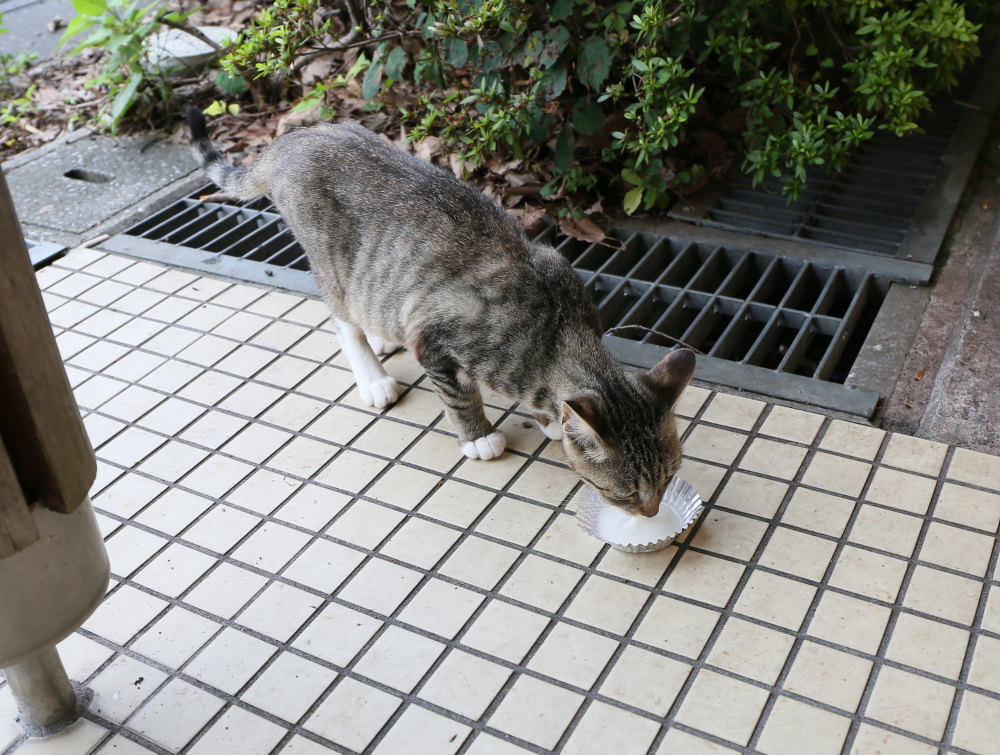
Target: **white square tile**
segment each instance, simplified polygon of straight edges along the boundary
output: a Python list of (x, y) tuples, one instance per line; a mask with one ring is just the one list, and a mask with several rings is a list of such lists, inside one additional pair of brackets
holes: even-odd
[(57, 644), (57, 650), (69, 677), (75, 680), (83, 680), (89, 677), (114, 654), (114, 651), (95, 641), (88, 638), (78, 632), (70, 635)]
[(455, 637), (484, 599), (482, 595), (442, 580), (432, 578), (423, 585), (398, 616), (400, 620), (440, 636), (450, 639)]
[(461, 639), (462, 644), (516, 664), (520, 663), (549, 623), (547, 617), (501, 601), (494, 600), (489, 603)]
[(202, 461), (208, 457), (208, 452), (199, 448), (175, 441), (168, 441), (164, 446), (139, 465), (138, 470), (153, 477), (170, 482), (176, 482)]
[(123, 585), (106, 598), (90, 617), (83, 623), (83, 628), (120, 645), (124, 644), (169, 605), (164, 601), (140, 591), (128, 585)]
[(684, 553), (665, 583), (664, 587), (666, 591), (720, 606), (727, 603), (744, 570), (742, 565), (706, 554), (688, 550)]
[(165, 438), (138, 428), (131, 427), (126, 429), (110, 441), (100, 448), (98, 458), (129, 468), (133, 467), (138, 461), (146, 457), (166, 442)]
[(311, 543), (283, 572), (284, 577), (326, 593), (332, 593), (362, 561), (366, 557), (364, 553), (324, 539), (318, 539)]
[(344, 445), (348, 443), (366, 427), (376, 419), (373, 415), (341, 406), (333, 406), (306, 427), (306, 432), (321, 439)]
[(261, 515), (268, 515), (300, 487), (300, 481), (286, 475), (263, 469), (254, 472), (234, 489), (226, 495), (227, 502), (249, 509)]
[(233, 558), (268, 572), (277, 573), (312, 539), (309, 534), (271, 522), (266, 522), (235, 549), (231, 554)]
[(257, 707), (292, 723), (296, 723), (338, 676), (336, 672), (288, 652), (281, 652), (278, 656), (248, 689), (241, 696), (242, 701)]
[(168, 398), (140, 419), (138, 424), (147, 429), (170, 436), (176, 435), (204, 412), (203, 408), (193, 403), (172, 397)]
[(474, 720), (482, 715), (511, 675), (511, 670), (497, 664), (458, 650), (452, 650), (420, 690), (420, 698)]
[(223, 399), (216, 403), (219, 407), (247, 417), (256, 417), (273, 404), (283, 395), (283, 391), (260, 383), (253, 382), (243, 384)]
[(203, 414), (200, 419), (189, 426), (180, 434), (181, 438), (191, 443), (213, 449), (217, 449), (248, 424), (246, 420), (221, 411), (208, 411)]
[(355, 672), (406, 693), (411, 692), (416, 685), (445, 649), (443, 644), (395, 626), (389, 626), (355, 665)]
[(288, 394), (261, 415), (261, 419), (267, 422), (292, 431), (300, 431), (322, 413), (327, 407), (326, 403), (318, 400), (296, 394)]
[(215, 622), (179, 606), (174, 606), (131, 644), (131, 649), (171, 668), (177, 669), (199, 650), (222, 627)]
[[(255, 379), (265, 383), (289, 390), (293, 389), (308, 376), (317, 370), (317, 365), (310, 361), (286, 355), (277, 358), (257, 375)], [(330, 394), (328, 397), (332, 399), (335, 395)], [(303, 391), (309, 393), (303, 385)]]
[(339, 447), (323, 442), (303, 437), (297, 437), (292, 440), (267, 461), (267, 466), (298, 477), (309, 478), (339, 451)]
[(372, 482), (379, 473), (388, 466), (388, 462), (366, 455), (344, 449), (315, 479), (320, 482), (335, 488), (351, 493), (359, 493)]
[(195, 523), (182, 537), (189, 542), (219, 553), (225, 553), (262, 521), (256, 517), (224, 505), (217, 505)]
[(171, 597), (177, 597), (217, 562), (214, 558), (178, 543), (170, 543), (156, 558), (137, 573), (133, 579), (134, 582)]
[(215, 498), (220, 498), (251, 473), (254, 468), (246, 463), (218, 455), (212, 455), (196, 469), (180, 480), (180, 484), (205, 495)]
[(658, 723), (600, 701), (594, 701), (584, 713), (562, 750), (566, 755), (580, 755), (613, 751), (624, 752), (645, 752), (652, 744), (660, 728)]
[(240, 753), (240, 755), (268, 755), (285, 735), (287, 730), (273, 723), (240, 708), (230, 707), (208, 730), (189, 751), (193, 755), (216, 755), (223, 752)]
[(563, 733), (584, 700), (582, 696), (538, 679), (526, 676), (519, 676), (510, 690), (488, 721), (489, 726), (523, 739), (547, 750), (554, 748), (561, 738)]
[(460, 748), (471, 730), (468, 726), (410, 703), (373, 752), (382, 755), (390, 755), (401, 752), (430, 755), (450, 755)]
[(407, 517), (402, 513), (381, 505), (362, 500), (355, 500), (337, 520), (326, 531), (327, 535), (369, 549), (375, 548)]
[(347, 666), (381, 626), (382, 622), (367, 615), (338, 604), (333, 603), (326, 605), (292, 643), (292, 647), (328, 662), (341, 666)]
[(552, 510), (538, 505), (503, 496), (490, 510), (476, 526), (476, 531), (522, 546), (527, 545), (538, 533), (553, 514)]
[(775, 684), (794, 642), (795, 637), (731, 616), (724, 624), (707, 658), (708, 664), (768, 684)]
[(98, 409), (102, 404), (125, 388), (127, 383), (96, 375), (77, 385), (73, 391), (75, 399), (79, 406), (84, 409)]
[(227, 619), (236, 614), (267, 582), (266, 578), (230, 564), (222, 563), (192, 590), (183, 600), (188, 604)]
[[(178, 534), (212, 505), (212, 500), (176, 489), (170, 489), (139, 514), (136, 518), (137, 522), (172, 536)], [(134, 475), (135, 479), (144, 479)], [(108, 491), (101, 495), (106, 496)]]
[(528, 465), (520, 476), (509, 488), (510, 493), (548, 504), (557, 505), (561, 504), (578, 482), (575, 475), (567, 474), (565, 469), (549, 464), (535, 462)]
[(678, 721), (705, 732), (745, 746), (750, 738), (768, 697), (767, 691), (708, 670), (702, 670), (695, 679), (684, 700), (677, 715)]
[(372, 558), (341, 590), (338, 597), (387, 616), (391, 614), (408, 595), (421, 579), (421, 573), (377, 558)]
[(619, 645), (616, 641), (562, 622), (557, 623), (527, 664), (530, 669), (583, 689), (589, 689), (594, 683)]
[(236, 629), (227, 627), (198, 653), (185, 669), (185, 673), (227, 693), (235, 695), (275, 652), (275, 647)]
[(360, 752), (364, 750), (403, 701), (398, 698), (349, 678), (344, 678), (304, 724), (304, 728), (349, 749)]
[(144, 703), (147, 697), (167, 678), (167, 674), (145, 663), (126, 656), (118, 656), (87, 685), (95, 692), (91, 710), (114, 723), (121, 723), (135, 710)]
[(221, 451), (249, 462), (258, 464), (263, 462), (282, 446), (290, 440), (292, 436), (286, 432), (255, 423), (249, 426), (222, 446)]
[(590, 566), (594, 559), (603, 548), (605, 544), (596, 538), (590, 537), (581, 537), (581, 531), (575, 516), (561, 513), (551, 519), (543, 534), (534, 545), (534, 549), (552, 555), (574, 562), (583, 566)]
[(900, 614), (897, 619), (886, 653), (887, 658), (948, 678), (957, 680), (962, 666), (969, 638), (969, 632), (949, 625), (908, 614)]
[(761, 571), (754, 571), (748, 579), (740, 596), (735, 605), (736, 611), (767, 622), (795, 630), (799, 628), (817, 589), (810, 585)]
[(169, 393), (173, 393), (202, 374), (202, 368), (178, 362), (169, 360), (161, 366), (153, 370), (142, 378), (138, 382), (147, 387)]
[(566, 617), (620, 635), (625, 634), (651, 595), (646, 591), (598, 576), (590, 576), (568, 607), (565, 613)]
[[(240, 379), (212, 371), (204, 371), (201, 375), (187, 383), (181, 389), (177, 391), (177, 395), (203, 405), (214, 405), (227, 396), (244, 383)], [(240, 410), (236, 409), (236, 413), (243, 414)]]
[(691, 667), (685, 663), (630, 645), (623, 650), (598, 691), (603, 695), (660, 716), (666, 715), (691, 671)]
[(803, 741), (811, 741), (810, 750), (817, 755), (835, 755), (841, 751), (851, 724), (850, 719), (782, 696), (777, 702), (763, 730), (759, 743), (760, 750), (769, 755), (792, 755), (799, 752)]
[(801, 645), (785, 683), (785, 688), (809, 698), (841, 709), (850, 713), (855, 712), (861, 700), (872, 669), (872, 663), (866, 659), (835, 650), (807, 640)]
[(172, 752), (179, 752), (217, 712), (224, 704), (222, 700), (180, 679), (172, 679), (129, 721), (128, 728)]
[[(440, 478), (421, 472), (419, 479), (425, 484), (416, 489), (420, 492), (424, 492), (424, 486), (433, 479), (437, 479), (437, 485), (432, 495), (422, 505), (420, 511), (427, 516), (462, 527), (468, 527), (490, 503), (496, 497), (493, 492), (452, 480), (441, 482)], [(409, 473), (417, 471), (402, 467)], [(415, 502), (415, 494), (410, 500)], [(404, 507), (410, 508), (413, 504)]]
[(878, 721), (936, 740), (944, 733), (954, 696), (954, 688), (911, 673), (882, 665), (877, 678), (866, 711), (867, 716)]
[(305, 485), (272, 515), (276, 518), (316, 532), (322, 531), (332, 518), (338, 514), (351, 500), (348, 496), (314, 485)]
[(130, 575), (140, 566), (148, 560), (167, 543), (165, 539), (130, 526), (126, 526), (120, 529), (105, 542), (111, 564), (112, 573), (120, 577), (126, 577)]
[(557, 611), (583, 576), (583, 572), (560, 563), (529, 554), (500, 590), (501, 594), (548, 611)]
[(519, 551), (475, 537), (469, 537), (458, 545), (456, 549), (438, 569), (439, 573), (488, 590), (492, 590), (520, 555)]
[(431, 569), (447, 552), (460, 535), (459, 531), (429, 521), (411, 518), (404, 522), (401, 528), (391, 535), (380, 548), (380, 553), (384, 556), (402, 561), (424, 569)]
[(255, 631), (274, 638), (281, 642), (286, 642), (298, 629), (321, 605), (322, 599), (302, 590), (283, 583), (275, 582), (268, 586), (248, 607), (237, 619), (239, 623)]

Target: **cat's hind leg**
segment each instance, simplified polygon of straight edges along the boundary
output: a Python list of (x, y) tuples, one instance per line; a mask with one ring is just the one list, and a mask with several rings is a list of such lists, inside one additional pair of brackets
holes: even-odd
[(391, 354), (400, 349), (402, 345), (399, 343), (385, 340), (378, 336), (366, 332), (365, 336), (375, 355), (386, 355)]
[(335, 326), (342, 350), (352, 369), (362, 401), (368, 406), (381, 409), (395, 402), (399, 395), (399, 387), (395, 379), (387, 374), (381, 362), (377, 359), (362, 330), (351, 324), (335, 317)]

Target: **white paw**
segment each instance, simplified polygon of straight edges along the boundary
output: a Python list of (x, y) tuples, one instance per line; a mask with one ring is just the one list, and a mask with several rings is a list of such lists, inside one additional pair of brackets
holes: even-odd
[(506, 443), (505, 438), (501, 432), (494, 432), (486, 436), (465, 443), (461, 445), (461, 449), (464, 455), (471, 459), (491, 460), (501, 455), (505, 448)]
[(547, 426), (534, 419), (535, 426), (548, 438), (552, 440), (561, 440), (563, 436), (563, 431), (561, 425), (556, 422), (550, 422)]
[(381, 409), (395, 402), (399, 395), (399, 386), (395, 379), (390, 376), (381, 376), (369, 382), (358, 382), (358, 389), (363, 403), (371, 407)]
[(395, 342), (387, 341), (377, 336), (366, 334), (366, 337), (373, 352), (377, 355), (386, 355), (394, 352), (401, 348), (401, 344)]

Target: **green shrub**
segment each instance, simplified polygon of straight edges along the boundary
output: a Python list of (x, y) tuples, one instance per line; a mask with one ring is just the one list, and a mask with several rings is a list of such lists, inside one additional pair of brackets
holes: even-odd
[[(572, 198), (596, 188), (616, 195), (627, 212), (664, 206), (672, 191), (684, 191), (727, 169), (736, 146), (744, 170), (757, 182), (772, 174), (792, 196), (802, 187), (810, 166), (839, 166), (855, 147), (881, 129), (900, 135), (918, 130), (918, 118), (929, 106), (927, 93), (949, 87), (964, 64), (978, 55), (978, 27), (966, 12), (989, 12), (991, 0), (961, 4), (953, 0), (654, 0), (650, 2), (563, 0), (543, 4), (508, 0), (435, 0), (423, 3), (373, 2), (360, 26), (372, 43), (365, 59), (362, 96), (377, 102), (379, 93), (400, 81), (413, 88), (412, 104), (400, 110), (414, 140), (435, 134), (457, 148), (465, 160), (477, 165), (498, 154), (552, 167), (542, 194)], [(281, 0), (237, 41), (225, 63), (231, 71), (274, 76), (287, 72), (295, 57), (329, 44), (329, 16), (317, 24), (317, 0)], [(309, 95), (315, 103), (330, 89), (321, 86)]]

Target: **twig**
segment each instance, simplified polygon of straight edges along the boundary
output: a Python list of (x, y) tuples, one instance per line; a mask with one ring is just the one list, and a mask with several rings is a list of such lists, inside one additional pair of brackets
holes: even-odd
[(611, 328), (605, 331), (605, 335), (609, 334), (613, 334), (618, 331), (628, 329), (638, 329), (648, 333), (657, 335), (674, 342), (691, 350), (700, 355), (705, 356), (704, 352), (679, 339), (673, 337), (659, 331), (654, 330), (644, 326), (631, 324)]
[(213, 50), (220, 52), (225, 49), (223, 47), (196, 28), (188, 26), (182, 23), (175, 22), (164, 15), (160, 15), (157, 19), (160, 23), (188, 34), (208, 44)]

